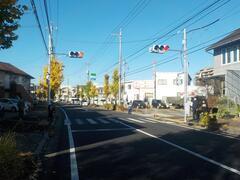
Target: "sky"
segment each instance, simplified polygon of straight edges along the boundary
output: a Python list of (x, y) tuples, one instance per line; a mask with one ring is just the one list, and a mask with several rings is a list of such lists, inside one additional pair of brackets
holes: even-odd
[[(203, 47), (203, 49), (188, 55), (189, 67), (189, 73), (192, 76), (202, 68), (213, 66), (213, 59), (212, 52), (206, 52), (204, 47), (221, 39), (223, 35), (235, 29), (239, 28), (240, 0), (221, 0), (214, 6), (182, 26), (175, 28), (180, 24), (217, 0), (122, 0), (70, 0), (66, 1), (62, 0), (47, 0), (50, 21), (53, 26), (53, 32), (55, 52), (61, 54), (66, 54), (70, 51), (84, 51), (84, 58), (80, 59), (75, 59), (62, 55), (57, 55), (57, 57), (64, 65), (64, 80), (63, 84), (68, 84), (74, 86), (78, 84), (85, 84), (87, 80), (86, 72), (88, 66), (90, 72), (98, 74), (95, 83), (99, 85), (103, 84), (103, 76), (107, 73), (111, 76), (118, 60), (119, 40), (117, 35), (122, 28), (122, 48), (123, 58), (126, 63), (125, 67), (126, 71), (126, 80), (145, 79), (152, 79), (152, 70), (151, 66), (154, 61), (158, 64), (157, 71), (162, 72), (183, 72), (180, 54), (172, 50), (182, 50), (183, 29), (186, 28), (187, 32), (197, 28), (203, 27), (211, 23), (216, 21), (216, 23), (201, 29), (187, 33), (187, 47), (190, 52)], [(25, 14), (20, 21), (21, 26), (15, 33), (20, 37), (13, 44), (12, 48), (5, 50), (1, 50), (1, 54), (0, 61), (8, 62), (18, 67), (31, 75), (35, 78), (32, 82), (37, 83), (42, 75), (43, 68), (48, 62), (48, 56), (43, 44), (39, 30), (31, 7), (30, 0), (19, 0), (18, 4), (25, 4), (30, 8)], [(46, 42), (48, 43), (48, 32), (44, 8), (42, 0), (35, 0), (37, 10), (43, 30)], [(156, 44), (166, 44), (170, 46), (170, 51), (160, 54), (155, 54), (149, 53), (149, 47)], [(163, 63), (174, 57), (179, 57), (168, 63)], [(141, 49), (140, 53), (133, 56), (131, 56)], [(170, 31), (172, 31), (167, 36), (163, 36)], [(195, 49), (190, 49), (195, 46)]]

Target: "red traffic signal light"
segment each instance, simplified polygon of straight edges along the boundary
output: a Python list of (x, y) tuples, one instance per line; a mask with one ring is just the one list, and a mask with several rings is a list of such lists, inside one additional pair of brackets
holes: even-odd
[(150, 52), (155, 53), (163, 53), (169, 50), (169, 46), (167, 45), (154, 45), (154, 46), (150, 48)]
[(78, 52), (70, 51), (69, 53), (69, 57), (72, 58), (83, 58), (84, 54), (84, 53), (80, 51)]

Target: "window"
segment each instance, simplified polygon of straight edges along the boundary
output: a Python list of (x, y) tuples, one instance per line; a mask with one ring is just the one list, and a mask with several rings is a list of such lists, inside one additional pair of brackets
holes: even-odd
[(228, 48), (227, 51), (227, 63), (231, 63), (231, 48)]
[(222, 64), (226, 64), (226, 49), (222, 49)]
[(236, 47), (234, 47), (232, 53), (232, 57), (233, 61), (231, 62), (237, 62), (237, 58), (238, 60), (237, 55), (238, 48)]
[(159, 85), (167, 85), (167, 79), (159, 79), (158, 82)]

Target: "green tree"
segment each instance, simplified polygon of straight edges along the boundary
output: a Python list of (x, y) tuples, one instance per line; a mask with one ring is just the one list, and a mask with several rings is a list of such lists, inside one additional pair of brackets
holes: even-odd
[(109, 75), (107, 74), (105, 74), (104, 79), (104, 88), (103, 86), (104, 95), (106, 99), (107, 100), (110, 94), (110, 90), (109, 79)]
[(119, 90), (119, 78), (118, 69), (115, 69), (113, 72), (112, 80), (111, 89), (111, 93), (115, 99), (115, 104), (116, 104), (118, 92)]
[(11, 47), (13, 43), (13, 41), (17, 40), (18, 36), (13, 32), (16, 31), (19, 27), (19, 21), (21, 17), (27, 9), (27, 6), (23, 5), (24, 6), (17, 4), (18, 0), (1, 0), (0, 3), (0, 49), (6, 49)]

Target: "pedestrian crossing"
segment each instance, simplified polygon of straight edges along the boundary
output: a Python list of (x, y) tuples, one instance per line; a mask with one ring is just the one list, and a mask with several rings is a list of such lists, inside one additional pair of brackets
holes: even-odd
[(86, 124), (94, 125), (105, 124), (120, 123), (120, 121), (126, 121), (132, 123), (138, 123), (142, 124), (147, 123), (155, 124), (156, 123), (160, 123), (156, 120), (151, 118), (128, 118), (116, 117), (118, 118), (110, 117), (98, 117), (94, 118), (78, 118), (74, 119), (75, 123), (75, 124), (82, 125), (88, 125)]

